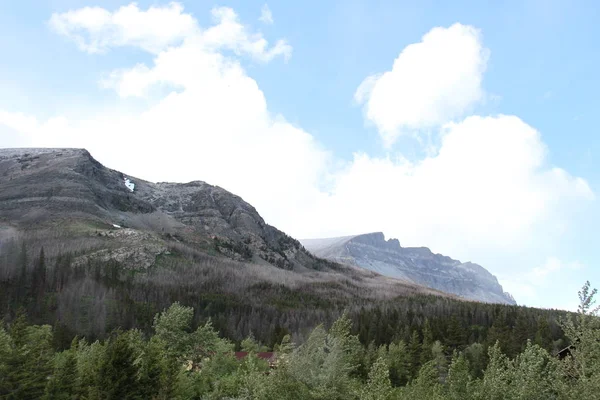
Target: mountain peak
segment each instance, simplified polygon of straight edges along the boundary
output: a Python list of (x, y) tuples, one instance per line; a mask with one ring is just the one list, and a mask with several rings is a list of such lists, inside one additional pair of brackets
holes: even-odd
[(354, 265), (377, 272), (381, 274), (405, 280), (409, 282), (424, 285), (434, 289), (452, 293), (468, 299), (487, 302), (516, 304), (513, 297), (504, 292), (496, 277), (480, 265), (470, 262), (464, 263), (440, 254), (434, 254), (428, 247), (401, 247), (398, 239), (386, 239), (382, 231), (363, 234), (336, 238), (300, 240), (302, 244), (315, 255), (335, 261)]
[(400, 251), (401, 249), (400, 243), (398, 239), (391, 239), (385, 240), (385, 236), (383, 232), (372, 232), (372, 233), (357, 235), (353, 237), (350, 240), (356, 243), (361, 243), (374, 246), (380, 248), (390, 250), (395, 250)]

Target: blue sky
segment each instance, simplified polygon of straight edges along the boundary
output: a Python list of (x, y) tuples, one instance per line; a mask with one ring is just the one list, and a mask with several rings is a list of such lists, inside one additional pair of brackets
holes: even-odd
[(593, 1), (455, 2), (426, 1), (252, 2), (106, 2), (97, 3), (55, 0), (0, 3), (0, 146), (85, 146), (104, 164), (143, 179), (181, 181), (200, 179), (222, 186), (249, 200), (270, 223), (299, 238), (382, 231), (406, 245), (423, 246), (465, 261), (478, 262), (495, 274), (520, 303), (545, 307), (574, 308), (578, 289), (586, 279), (600, 286), (594, 237), (600, 217), (596, 198), (600, 181), (596, 158), (600, 148), (593, 111), (600, 109), (596, 17), (600, 7)]

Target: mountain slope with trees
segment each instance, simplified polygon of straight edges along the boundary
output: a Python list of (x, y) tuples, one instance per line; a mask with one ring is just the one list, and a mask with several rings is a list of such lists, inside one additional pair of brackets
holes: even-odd
[[(133, 331), (145, 341), (155, 332), (155, 316), (177, 302), (188, 311), (190, 329), (210, 323), (211, 328), (238, 350), (249, 336), (262, 347), (276, 348), (288, 334), (294, 343), (307, 343), (318, 326), (328, 329), (344, 314), (370, 361), (355, 372), (366, 379), (382, 345), (395, 354), (408, 354), (400, 364), (389, 365), (392, 384), (401, 386), (410, 381), (429, 360), (431, 348), (449, 357), (451, 350), (463, 351), (477, 374), (487, 363), (488, 349), (496, 344), (512, 359), (525, 349), (528, 339), (552, 354), (566, 346), (567, 340), (558, 320), (567, 312), (465, 301), (444, 293), (312, 256), (294, 239), (266, 224), (249, 204), (222, 189), (200, 182), (185, 184), (149, 183), (103, 167), (84, 150), (25, 149), (0, 151), (0, 316), (9, 327), (6, 332), (22, 328), (19, 338), (11, 336), (8, 347), (18, 355), (30, 328), (32, 341), (62, 351), (71, 348), (75, 336), (79, 343), (101, 343), (84, 348), (89, 357), (100, 357), (100, 348), (114, 342), (114, 357), (136, 358), (119, 339), (125, 331)], [(56, 362), (73, 369), (73, 358), (66, 353)], [(102, 379), (112, 380), (110, 367), (105, 365)], [(36, 348), (35, 353), (47, 357), (48, 348)], [(16, 358), (13, 364), (1, 367), (10, 369), (23, 358)], [(76, 369), (91, 367), (87, 360)], [(141, 372), (134, 372), (139, 381)]]

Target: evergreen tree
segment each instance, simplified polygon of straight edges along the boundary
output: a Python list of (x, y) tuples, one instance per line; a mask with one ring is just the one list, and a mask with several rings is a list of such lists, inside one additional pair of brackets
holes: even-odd
[(433, 335), (430, 324), (428, 319), (426, 319), (424, 324), (423, 331), (423, 336), (420, 361), (421, 365), (427, 362), (432, 360), (432, 355)]
[(470, 373), (474, 378), (481, 378), (487, 363), (487, 358), (484, 346), (479, 343), (473, 343), (466, 348), (464, 352), (465, 357), (468, 361)]
[(32, 294), (36, 300), (36, 308), (39, 310), (41, 304), (45, 289), (46, 281), (46, 267), (44, 249), (42, 246), (41, 248), (39, 256), (36, 261), (35, 259), (32, 281)]
[(489, 348), (489, 362), (484, 374), (478, 398), (482, 399), (497, 400), (504, 400), (511, 397), (506, 396), (510, 393), (506, 393), (510, 386), (512, 377), (512, 362), (503, 354), (498, 341), (493, 346)]
[(52, 341), (51, 326), (45, 325), (43, 326), (28, 326), (26, 327), (24, 336), (6, 361), (8, 371), (6, 378), (9, 389), (8, 399), (38, 399), (43, 397), (48, 376), (51, 374), (52, 364), (51, 364), (53, 353), (51, 345)]
[(458, 320), (454, 314), (450, 319), (447, 327), (446, 334), (446, 339), (445, 341), (448, 346), (453, 349), (456, 349), (463, 345), (466, 342), (465, 331)]
[(441, 382), (445, 381), (447, 373), (447, 361), (446, 356), (444, 352), (444, 347), (440, 341), (435, 341), (432, 346), (431, 350), (432, 356), (432, 360), (437, 370)]
[(388, 363), (390, 367), (390, 379), (393, 386), (405, 386), (411, 375), (410, 368), (411, 368), (409, 355), (407, 349), (407, 347), (404, 341), (401, 340), (397, 343), (393, 343), (389, 345), (388, 356)]
[(418, 333), (415, 329), (412, 333), (408, 346), (409, 359), (410, 365), (410, 371), (411, 377), (415, 377), (419, 370), (420, 365), (421, 349), (421, 344)]
[(507, 354), (512, 357), (516, 356), (519, 353), (524, 349), (527, 343), (528, 339), (531, 339), (529, 333), (530, 331), (527, 320), (523, 314), (518, 314), (513, 330), (509, 344)]
[(549, 351), (553, 351), (553, 343), (552, 336), (548, 322), (547, 318), (542, 317), (538, 318), (537, 327), (534, 343), (539, 346)]
[(12, 338), (6, 331), (3, 327), (0, 326), (0, 398), (3, 398), (7, 396), (12, 388), (12, 384), (8, 379), (10, 364), (9, 360), (12, 360), (13, 356), (14, 348), (14, 342)]
[(166, 345), (169, 356), (183, 361), (189, 359), (193, 338), (191, 330), (191, 326), (194, 310), (190, 307), (181, 306), (179, 303), (175, 302), (166, 310), (155, 316), (153, 328), (156, 333), (156, 337), (162, 340)]
[(392, 388), (389, 376), (389, 370), (384, 358), (379, 357), (373, 365), (369, 374), (368, 380), (360, 395), (360, 400), (383, 400), (390, 399), (392, 395)]
[[(24, 241), (21, 247), (21, 252), (20, 250), (18, 265), (19, 263), (19, 276), (18, 287), (23, 290), (27, 287), (27, 279), (28, 259), (26, 246)], [(25, 294), (24, 291), (20, 293)]]
[(448, 370), (448, 374), (446, 382), (447, 386), (447, 396), (449, 400), (466, 400), (470, 399), (472, 395), (471, 384), (472, 380), (469, 371), (468, 361), (462, 353), (460, 354), (454, 351), (451, 364)]
[(590, 289), (590, 283), (586, 282), (579, 293), (580, 302), (576, 319), (570, 318), (562, 321), (561, 326), (571, 343), (570, 356), (565, 358), (560, 366), (561, 374), (567, 378), (566, 382), (562, 382), (561, 391), (568, 394), (567, 398), (595, 398), (600, 392), (600, 320), (598, 316), (600, 306), (594, 308), (597, 289)]
[(138, 379), (138, 370), (134, 364), (134, 353), (125, 335), (121, 333), (117, 333), (109, 342), (106, 347), (104, 356), (98, 372), (99, 387), (101, 392), (101, 398), (108, 400), (127, 400), (140, 399), (142, 394)]
[(557, 398), (558, 394), (555, 389), (555, 382), (559, 379), (556, 369), (557, 367), (555, 359), (550, 357), (547, 351), (536, 345), (532, 345), (529, 340), (523, 352), (516, 357), (514, 361), (511, 382), (509, 390), (512, 389), (512, 398), (519, 399), (552, 399)]
[(74, 353), (75, 349), (70, 349), (59, 353), (55, 354), (53, 362), (53, 372), (51, 377), (47, 384), (44, 398), (48, 400), (67, 400), (76, 399), (77, 367), (77, 361), (76, 356)]
[(443, 389), (439, 382), (439, 377), (434, 362), (430, 361), (422, 366), (416, 378), (407, 386), (406, 386), (402, 392), (402, 398), (413, 400), (443, 400)]

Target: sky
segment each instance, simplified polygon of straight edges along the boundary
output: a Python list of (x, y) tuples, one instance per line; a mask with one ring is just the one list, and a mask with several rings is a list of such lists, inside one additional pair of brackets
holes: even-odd
[(106, 166), (143, 180), (184, 182), (198, 179), (225, 188), (252, 203), (268, 223), (297, 238), (317, 238), (381, 231), (389, 238), (398, 238), (403, 246), (425, 246), (456, 259), (479, 263), (493, 273), (521, 305), (576, 310), (577, 292), (586, 280), (600, 287), (597, 244), (600, 139), (597, 133), (599, 98), (600, 27), (595, 23), (600, 7), (596, 1), (447, 2), (437, 1), (253, 1), (205, 2), (41, 0), (0, 3), (0, 147), (83, 147)]

